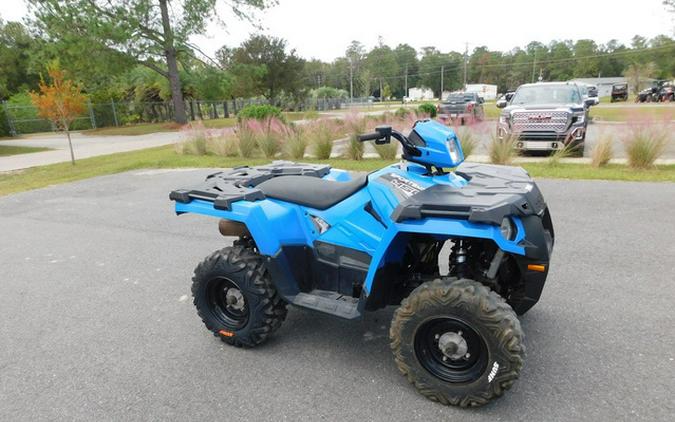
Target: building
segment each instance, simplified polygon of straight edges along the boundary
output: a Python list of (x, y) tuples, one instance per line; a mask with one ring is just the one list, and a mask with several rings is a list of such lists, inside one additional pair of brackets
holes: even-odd
[(434, 98), (433, 90), (423, 87), (412, 87), (414, 88), (409, 88), (408, 93), (408, 97), (413, 101), (426, 100), (430, 100)]
[(655, 80), (651, 78), (640, 78), (640, 85), (637, 90), (635, 88), (628, 78), (622, 77), (598, 77), (594, 78), (578, 78), (570, 80), (569, 82), (583, 83), (585, 84), (598, 86), (598, 97), (606, 97), (611, 95), (611, 91), (614, 84), (627, 83), (629, 84), (629, 92), (632, 93), (651, 86)]
[(476, 93), (485, 100), (496, 100), (497, 94), (497, 85), (485, 84), (467, 84), (465, 91), (468, 92), (474, 92)]

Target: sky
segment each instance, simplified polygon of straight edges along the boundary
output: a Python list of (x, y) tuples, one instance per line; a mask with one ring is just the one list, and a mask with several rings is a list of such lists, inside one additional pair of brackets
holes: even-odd
[[(534, 39), (547, 43), (552, 40), (588, 38), (602, 44), (614, 38), (628, 44), (633, 36), (638, 34), (649, 38), (659, 34), (675, 35), (675, 14), (666, 12), (661, 0), (566, 0), (555, 2), (540, 0), (476, 1), (436, 1), (406, 2), (391, 0), (278, 0), (278, 6), (256, 13), (264, 33), (283, 38), (303, 57), (330, 61), (344, 54), (345, 49), (352, 40), (359, 40), (369, 49), (377, 44), (379, 38), (392, 47), (400, 43), (407, 43), (418, 49), (425, 46), (433, 45), (443, 52), (464, 50), (466, 42), (470, 49), (484, 45), (490, 49), (505, 51), (517, 46), (522, 47)], [(261, 32), (248, 23), (239, 21), (229, 13), (224, 1), (220, 1), (218, 10), (228, 27), (223, 28), (215, 24), (210, 25), (207, 36), (194, 37), (193, 41), (210, 57), (222, 45), (237, 46), (253, 33)], [(28, 14), (22, 1), (4, 1), (0, 2), (0, 17), (5, 20), (21, 20)]]

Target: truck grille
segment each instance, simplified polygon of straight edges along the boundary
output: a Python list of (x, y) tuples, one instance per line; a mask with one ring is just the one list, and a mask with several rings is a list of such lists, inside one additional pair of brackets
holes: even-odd
[(557, 132), (562, 132), (566, 130), (568, 126), (569, 114), (564, 111), (516, 111), (512, 113), (512, 130), (516, 132), (545, 130), (544, 131), (553, 130)]

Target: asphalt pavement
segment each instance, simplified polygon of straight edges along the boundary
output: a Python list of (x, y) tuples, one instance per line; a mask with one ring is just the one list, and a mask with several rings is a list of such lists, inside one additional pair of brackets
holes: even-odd
[(204, 329), (190, 300), (190, 279), (193, 268), (204, 256), (230, 242), (218, 234), (215, 219), (193, 215), (175, 216), (167, 192), (201, 181), (208, 170), (173, 171), (153, 170), (106, 176), (0, 198), (0, 421), (79, 420), (196, 420), (459, 421), (671, 421), (675, 412), (675, 263), (675, 184), (547, 180), (539, 182), (552, 211), (557, 234), (550, 274), (540, 302), (521, 319), (526, 336), (527, 355), (521, 377), (505, 396), (483, 408), (469, 410), (443, 406), (421, 397), (397, 371), (387, 342), (391, 308), (370, 314), (361, 322), (347, 322), (293, 307), (281, 329), (264, 345), (251, 351), (228, 347)]

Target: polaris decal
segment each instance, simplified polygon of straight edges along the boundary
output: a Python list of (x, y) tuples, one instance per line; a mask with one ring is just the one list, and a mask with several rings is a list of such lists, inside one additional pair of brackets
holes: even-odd
[(408, 198), (416, 194), (425, 189), (425, 188), (418, 184), (398, 174), (394, 173), (390, 173), (381, 176), (380, 178), (384, 180), (392, 186), (393, 190), (397, 197), (401, 200)]
[(488, 383), (491, 383), (498, 372), (499, 368), (499, 364), (495, 361), (490, 372), (488, 376)]

